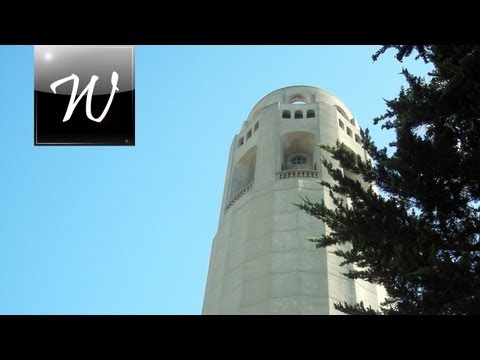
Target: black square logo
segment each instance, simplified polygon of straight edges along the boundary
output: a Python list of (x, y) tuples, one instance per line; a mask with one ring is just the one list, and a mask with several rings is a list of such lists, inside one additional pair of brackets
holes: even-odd
[(135, 145), (135, 97), (134, 74), (134, 46), (105, 46), (69, 45), (61, 46), (39, 45), (34, 48), (35, 84), (34, 94), (35, 108), (35, 145)]

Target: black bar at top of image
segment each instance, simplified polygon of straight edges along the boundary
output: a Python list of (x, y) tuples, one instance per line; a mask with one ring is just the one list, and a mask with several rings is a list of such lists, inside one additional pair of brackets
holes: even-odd
[[(5, 12), (0, 27), (0, 44), (129, 44), (133, 45), (206, 44), (218, 45), (231, 44), (347, 44), (422, 43), (469, 43), (479, 39), (476, 21), (468, 21), (469, 14), (463, 13), (461, 22), (452, 26), (430, 14), (423, 14), (405, 7), (384, 12), (370, 11), (362, 6), (364, 12), (360, 13), (349, 5), (338, 3), (334, 6), (322, 3), (322, 7), (316, 10), (307, 3), (292, 4), (261, 9), (238, 3), (221, 9), (203, 4), (192, 5), (183, 3), (159, 2), (149, 6), (127, 1), (110, 10), (90, 8), (85, 3), (60, 13), (31, 9), (30, 4), (22, 12), (36, 13), (35, 17), (22, 19), (19, 10), (7, 17)], [(449, 14), (454, 15), (455, 9)]]

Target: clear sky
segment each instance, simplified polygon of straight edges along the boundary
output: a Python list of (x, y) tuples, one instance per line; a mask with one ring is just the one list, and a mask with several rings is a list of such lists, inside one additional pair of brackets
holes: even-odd
[[(0, 196), (0, 314), (200, 314), (202, 305), (212, 240), (216, 231), (230, 144), (254, 105), (269, 92), (289, 85), (310, 85), (322, 88), (339, 97), (347, 106), (363, 128), (368, 127), (378, 145), (386, 146), (394, 135), (373, 126), (372, 119), (385, 111), (384, 100), (394, 98), (404, 80), (400, 73), (402, 66), (389, 52), (373, 64), (371, 56), (380, 46), (136, 46), (136, 147), (87, 146), (37, 147), (33, 146), (33, 46), (0, 46)], [(420, 61), (409, 60), (402, 64), (417, 74), (425, 74), (429, 68)]]

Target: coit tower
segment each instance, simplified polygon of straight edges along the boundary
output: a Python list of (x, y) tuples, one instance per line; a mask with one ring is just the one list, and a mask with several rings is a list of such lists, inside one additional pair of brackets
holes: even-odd
[(239, 133), (234, 137), (230, 150), (218, 229), (212, 247), (202, 314), (336, 314), (333, 304), (339, 301), (353, 303), (362, 301), (376, 309), (384, 294), (378, 286), (359, 280), (351, 280), (341, 274), (349, 268), (339, 266), (342, 259), (331, 253), (332, 248), (317, 249), (307, 238), (329, 231), (323, 222), (312, 217), (293, 204), (302, 202), (300, 197), (307, 197), (313, 201), (324, 200), (328, 206), (333, 207), (328, 190), (318, 183), (323, 180), (332, 181), (320, 160), (326, 155), (316, 144), (335, 144), (338, 139), (365, 160), (366, 155), (361, 145), (359, 125), (343, 102), (333, 95), (319, 88), (308, 86), (290, 86), (272, 92), (259, 101), (243, 124)]

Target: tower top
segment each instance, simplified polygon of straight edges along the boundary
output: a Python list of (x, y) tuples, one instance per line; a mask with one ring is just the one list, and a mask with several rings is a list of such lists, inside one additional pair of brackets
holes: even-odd
[(255, 122), (262, 110), (272, 105), (289, 104), (309, 104), (321, 102), (335, 106), (344, 117), (348, 119), (353, 119), (352, 115), (344, 103), (336, 96), (320, 88), (307, 85), (294, 85), (281, 88), (273, 91), (265, 96), (254, 106), (242, 128), (247, 126)]

